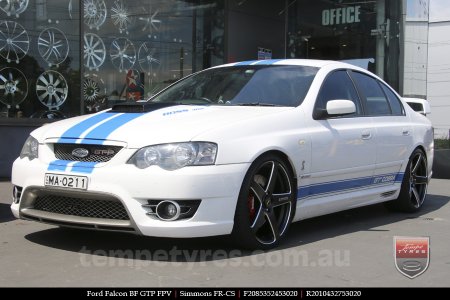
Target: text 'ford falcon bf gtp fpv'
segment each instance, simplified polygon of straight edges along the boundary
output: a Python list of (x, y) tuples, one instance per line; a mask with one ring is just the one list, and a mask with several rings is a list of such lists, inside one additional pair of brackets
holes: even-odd
[(410, 212), (418, 211), (425, 201), (433, 157), (433, 131), (429, 120), (413, 111), (396, 92), (378, 77), (360, 68), (339, 62), (306, 60), (267, 60), (235, 63), (216, 67), (186, 77), (144, 102), (116, 104), (111, 110), (64, 120), (44, 126), (32, 132), (13, 167), (14, 201), (12, 211), (16, 217), (62, 226), (102, 230), (123, 231), (150, 236), (184, 238), (231, 234), (244, 248), (269, 248), (278, 244), (292, 222), (351, 208), (382, 202), (390, 208)]

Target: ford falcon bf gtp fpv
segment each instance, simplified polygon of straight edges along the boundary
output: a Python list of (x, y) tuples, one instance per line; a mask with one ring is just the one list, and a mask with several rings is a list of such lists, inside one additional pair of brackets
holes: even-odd
[(381, 79), (366, 70), (342, 62), (306, 60), (266, 60), (234, 63), (211, 68), (191, 75), (171, 85), (147, 101), (123, 102), (99, 113), (67, 119), (41, 127), (32, 132), (13, 166), (12, 181), (14, 186), (12, 210), (16, 217), (65, 227), (127, 232), (149, 236), (183, 238), (223, 235), (231, 235), (243, 248), (264, 249), (276, 246), (285, 237), (291, 222), (361, 206), (384, 202), (388, 208), (408, 212), (416, 212), (423, 206), (432, 172), (434, 143), (432, 126), (425, 116), (415, 113), (395, 91)]

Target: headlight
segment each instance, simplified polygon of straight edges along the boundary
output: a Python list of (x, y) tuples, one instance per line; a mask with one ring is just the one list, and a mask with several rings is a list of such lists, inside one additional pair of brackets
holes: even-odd
[(185, 143), (181, 143), (165, 144), (146, 147), (141, 149), (130, 159), (129, 163), (132, 163), (142, 169), (155, 165), (167, 170), (173, 170), (188, 166), (213, 165), (215, 162), (217, 151), (217, 145), (213, 143), (203, 142), (187, 142)]
[(29, 136), (25, 142), (22, 149), (20, 154), (20, 158), (28, 157), (31, 160), (38, 158), (38, 153), (39, 143), (36, 139), (31, 136)]

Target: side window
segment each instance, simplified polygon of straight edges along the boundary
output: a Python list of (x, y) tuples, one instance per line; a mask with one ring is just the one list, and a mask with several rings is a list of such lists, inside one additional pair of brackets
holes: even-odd
[(327, 77), (324, 82), (321, 88), (317, 99), (315, 109), (326, 109), (327, 102), (331, 100), (350, 100), (354, 102), (356, 107), (356, 114), (350, 115), (349, 116), (361, 115), (362, 111), (361, 106), (358, 95), (352, 81), (349, 76), (345, 70), (340, 70), (334, 72)]
[(352, 76), (360, 92), (363, 97), (363, 101), (365, 100), (367, 110), (367, 114), (373, 116), (390, 115), (392, 114), (390, 106), (386, 97), (383, 91), (378, 83), (376, 79), (361, 73), (357, 72), (352, 72)]
[(404, 115), (404, 109), (401, 102), (398, 98), (392, 91), (392, 90), (382, 83), (380, 83), (387, 97), (390, 104), (390, 106), (394, 115)]

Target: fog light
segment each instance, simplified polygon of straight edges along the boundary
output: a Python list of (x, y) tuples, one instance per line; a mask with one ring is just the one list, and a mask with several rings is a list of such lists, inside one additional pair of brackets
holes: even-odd
[(180, 207), (177, 202), (167, 201), (162, 201), (157, 205), (156, 210), (156, 215), (161, 219), (165, 221), (171, 221), (175, 220), (179, 217), (180, 213)]

